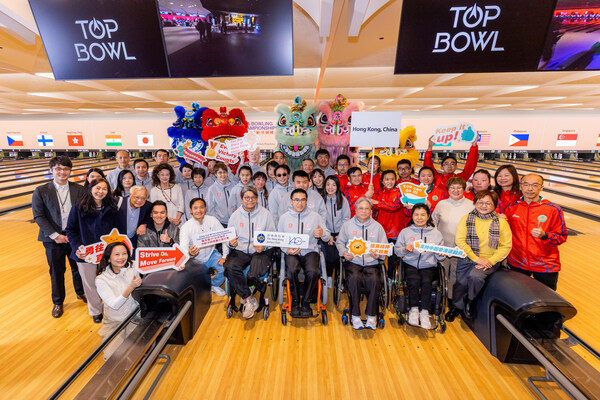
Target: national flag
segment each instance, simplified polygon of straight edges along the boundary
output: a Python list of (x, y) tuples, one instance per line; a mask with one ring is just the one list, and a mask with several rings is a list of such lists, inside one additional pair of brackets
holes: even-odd
[(154, 146), (154, 144), (153, 135), (137, 135), (137, 138), (138, 146)]
[(69, 146), (84, 146), (84, 142), (83, 135), (67, 135), (68, 143)]
[(600, 146), (600, 135), (599, 133), (597, 140), (596, 146)]
[(577, 142), (578, 134), (558, 134), (557, 137), (556, 146), (559, 147), (575, 147)]
[(517, 147), (528, 146), (529, 134), (510, 134), (509, 142), (509, 146), (513, 147)]
[(18, 135), (12, 134), (11, 135), (7, 135), (8, 146), (24, 146), (22, 135)]
[(109, 146), (122, 146), (122, 144), (121, 135), (105, 135), (106, 145)]
[(53, 136), (49, 135), (37, 135), (37, 141), (39, 145), (43, 147), (54, 146)]
[(484, 147), (488, 147), (490, 146), (490, 142), (491, 134), (478, 134), (478, 145)]

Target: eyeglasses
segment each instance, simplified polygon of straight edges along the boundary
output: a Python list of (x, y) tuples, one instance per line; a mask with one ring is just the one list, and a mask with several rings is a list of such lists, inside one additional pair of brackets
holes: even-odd
[(145, 201), (147, 198), (144, 196), (132, 196), (132, 199), (139, 201)]
[(57, 166), (53, 168), (54, 171), (59, 172), (67, 172), (71, 171), (71, 168), (67, 167), (59, 167)]
[(521, 187), (524, 188), (530, 188), (537, 189), (541, 187), (542, 185), (538, 183), (531, 183), (523, 182), (525, 183), (521, 183)]
[(284, 174), (276, 174), (277, 177), (285, 177), (289, 175), (286, 173), (282, 173)]
[(258, 198), (255, 196), (245, 196), (244, 195), (243, 200), (250, 201), (255, 200)]
[(479, 201), (476, 203), (476, 205), (490, 207), (488, 206), (493, 206), (494, 204), (489, 202), (485, 202)]
[(298, 203), (302, 203), (307, 201), (307, 199), (305, 198), (296, 198), (292, 199), (293, 202)]

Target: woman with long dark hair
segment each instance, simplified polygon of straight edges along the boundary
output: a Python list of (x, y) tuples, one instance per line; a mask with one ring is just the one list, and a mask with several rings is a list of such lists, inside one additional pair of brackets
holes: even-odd
[(113, 193), (114, 197), (121, 197), (125, 198), (129, 196), (129, 192), (131, 187), (135, 185), (135, 176), (132, 171), (128, 170), (121, 170), (117, 178), (117, 186)]
[(107, 180), (101, 178), (92, 181), (77, 204), (71, 209), (66, 228), (66, 233), (72, 248), (71, 258), (77, 262), (79, 272), (82, 278), (85, 293), (88, 300), (88, 310), (95, 323), (100, 323), (102, 319), (102, 304), (95, 285), (96, 265), (85, 261), (85, 254), (78, 248), (101, 241), (100, 236), (109, 234), (113, 228), (117, 228), (120, 234), (126, 235), (126, 222), (119, 218), (118, 205), (110, 191), (110, 186)]
[(512, 165), (501, 165), (496, 171), (494, 175), (494, 190), (498, 196), (498, 201), (497, 212), (503, 214), (505, 209), (519, 200), (522, 195), (519, 184), (519, 177), (516, 168)]
[(332, 286), (332, 279), (333, 271), (339, 264), (339, 253), (335, 245), (339, 231), (343, 223), (350, 219), (351, 215), (348, 201), (342, 192), (339, 180), (335, 175), (331, 175), (325, 179), (323, 197), (327, 211), (324, 217), (326, 223), (326, 227), (331, 234), (331, 239), (327, 242), (323, 242), (322, 246), (326, 262), (326, 266), (328, 279), (328, 285)]
[(314, 168), (311, 172), (309, 176), (310, 176), (310, 180), (312, 184), (310, 188), (310, 190), (316, 190), (322, 197), (324, 194), (324, 187), (325, 175), (323, 171), (319, 168)]
[(252, 179), (254, 186), (257, 190), (258, 196), (258, 205), (265, 208), (268, 208), (268, 200), (269, 192), (266, 186), (267, 180), (268, 179), (266, 173), (261, 171), (256, 171), (253, 176)]
[(87, 189), (90, 184), (93, 180), (101, 178), (105, 179), (105, 175), (102, 169), (95, 167), (89, 169), (86, 175), (86, 179), (84, 185), (84, 189)]

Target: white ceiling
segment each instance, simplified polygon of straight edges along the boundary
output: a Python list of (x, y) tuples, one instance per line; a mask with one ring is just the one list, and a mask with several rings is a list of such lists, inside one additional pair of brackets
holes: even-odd
[[(247, 112), (265, 111), (271, 112), (277, 103), (290, 103), (297, 94), (310, 101), (332, 100), (339, 92), (350, 99), (363, 100), (367, 109), (386, 110), (445, 110), (449, 111), (478, 110), (600, 110), (600, 72), (549, 72), (470, 74), (393, 75), (402, 0), (380, 1), (384, 6), (363, 23), (358, 37), (348, 37), (350, 0), (334, 2), (330, 37), (319, 37), (319, 27), (300, 6), (294, 4), (294, 76), (262, 77), (77, 81), (54, 81), (40, 38), (36, 35), (34, 44), (26, 44), (15, 32), (0, 26), (0, 114), (42, 114), (140, 112), (156, 113), (160, 112), (171, 113), (174, 105), (188, 106), (194, 101), (209, 107), (238, 107)], [(27, 0), (0, 0), (0, 14), (9, 14), (35, 31)]]

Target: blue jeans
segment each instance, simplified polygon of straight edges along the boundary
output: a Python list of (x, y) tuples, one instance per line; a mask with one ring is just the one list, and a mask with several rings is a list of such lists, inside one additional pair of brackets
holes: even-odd
[(220, 286), (224, 283), (225, 279), (224, 274), (224, 267), (216, 262), (223, 257), (222, 256), (215, 248), (206, 262), (205, 265), (208, 268), (213, 268), (218, 272), (212, 277), (211, 284), (213, 286)]

